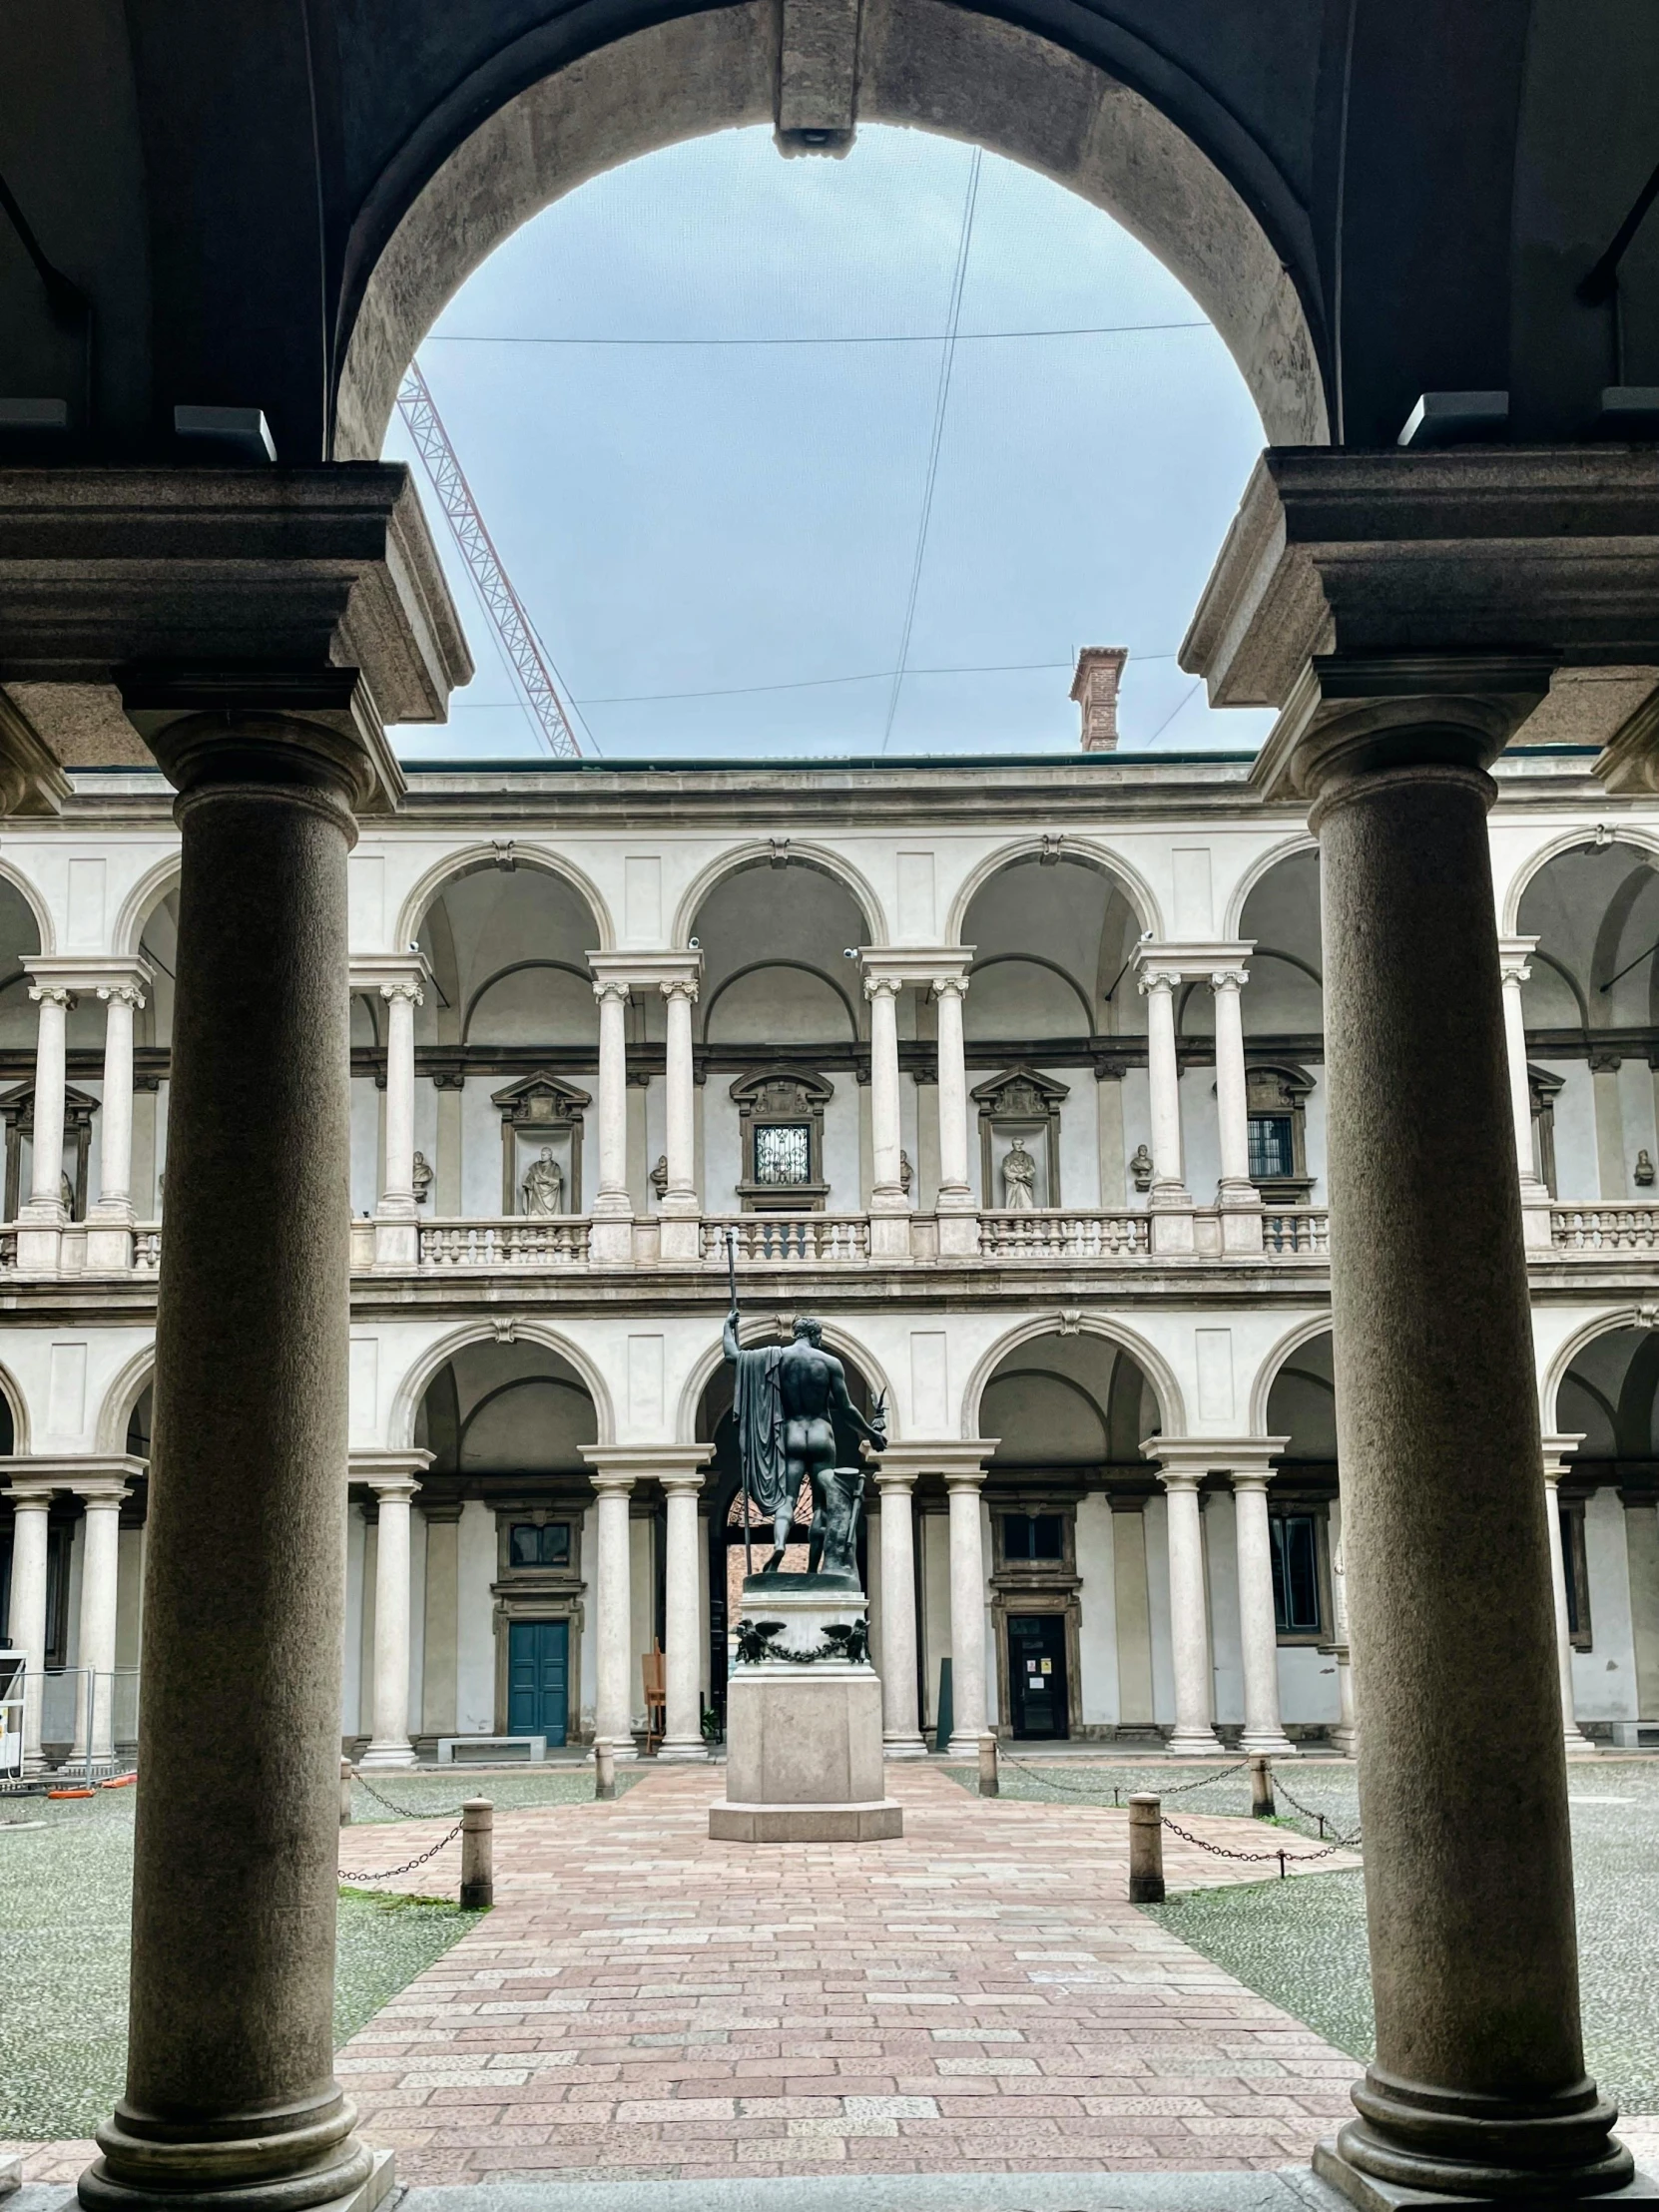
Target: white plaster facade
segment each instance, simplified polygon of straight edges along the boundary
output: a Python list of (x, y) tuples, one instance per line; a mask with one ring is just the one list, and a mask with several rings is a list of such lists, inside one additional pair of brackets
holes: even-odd
[[(693, 1757), (721, 1703), (732, 1469), (720, 1345), (730, 1230), (748, 1328), (810, 1311), (863, 1394), (883, 1393), (902, 1491), (870, 1489), (869, 1573), (879, 1657), (907, 1602), (880, 1577), (879, 1515), (912, 1511), (914, 1684), (887, 1692), (891, 1749), (937, 1728), (943, 1660), (1004, 1733), (1155, 1740), (1343, 1740), (1346, 1647), (1335, 1536), (1338, 1469), (1329, 1355), (1317, 856), (1297, 811), (1262, 801), (1242, 760), (1088, 757), (1068, 764), (415, 770), (401, 815), (364, 824), (352, 860), (351, 1468), (342, 1740), (392, 1764), (444, 1737), (507, 1733), (532, 1708), (553, 1735), (646, 1740), (646, 1655), (694, 1619), (696, 1652), (668, 1652), (668, 1752)], [(137, 1670), (155, 1281), (164, 1225), (178, 835), (159, 776), (82, 772), (60, 818), (7, 822), (0, 836), (0, 1099), (8, 1132), (0, 1364), (11, 1454), (0, 1540), (12, 1631), (52, 1667)], [(1512, 993), (1542, 1426), (1560, 1438), (1568, 1654), (1578, 1723), (1595, 1735), (1659, 1739), (1659, 1213), (1651, 1206), (1659, 1039), (1659, 805), (1606, 795), (1583, 753), (1537, 748), (1500, 762), (1490, 849)], [(964, 1633), (947, 1491), (979, 1488), (978, 1665), (956, 1664)], [(1275, 1579), (1275, 1680), (1249, 1680), (1249, 1610), (1265, 1601), (1258, 1515), (1235, 1508), (1264, 1468)], [(48, 1496), (46, 1600), (12, 1570), (15, 1524)], [(120, 1492), (117, 1570), (83, 1585), (91, 1520)], [(524, 1176), (545, 1149), (560, 1169), (559, 1211), (528, 1214)], [(1017, 1144), (1033, 1164), (1029, 1209), (1004, 1164)], [(228, 1237), (260, 1236), (254, 1190)], [(36, 1161), (37, 1118), (63, 1133)]]

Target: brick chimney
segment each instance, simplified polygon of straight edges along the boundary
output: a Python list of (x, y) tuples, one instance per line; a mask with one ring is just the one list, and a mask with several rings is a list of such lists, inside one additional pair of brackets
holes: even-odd
[(1084, 752), (1115, 751), (1118, 743), (1117, 702), (1122, 673), (1129, 656), (1127, 647), (1084, 647), (1079, 653), (1076, 672), (1070, 695), (1081, 706), (1081, 745)]

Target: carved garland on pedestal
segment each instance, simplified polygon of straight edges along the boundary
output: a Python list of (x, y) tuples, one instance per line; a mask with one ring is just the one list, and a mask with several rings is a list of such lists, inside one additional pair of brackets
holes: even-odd
[(817, 1649), (801, 1651), (782, 1646), (775, 1640), (785, 1632), (786, 1623), (776, 1621), (740, 1622), (737, 1629), (738, 1663), (752, 1665), (774, 1662), (807, 1666), (828, 1660), (861, 1665), (868, 1657), (867, 1625), (864, 1621), (827, 1626)]

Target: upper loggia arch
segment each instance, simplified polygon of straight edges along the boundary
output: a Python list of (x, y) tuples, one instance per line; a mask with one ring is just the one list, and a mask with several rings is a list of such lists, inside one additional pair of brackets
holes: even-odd
[(791, 836), (786, 852), (780, 853), (773, 841), (754, 840), (722, 851), (699, 873), (680, 899), (674, 920), (672, 943), (676, 949), (688, 949), (701, 914), (713, 893), (730, 878), (760, 866), (803, 866), (830, 878), (845, 891), (859, 911), (869, 945), (885, 946), (892, 938), (885, 907), (866, 876), (842, 854), (828, 847)]
[(394, 1392), (387, 1427), (391, 1449), (405, 1449), (412, 1445), (420, 1402), (433, 1380), (450, 1360), (471, 1345), (510, 1342), (533, 1344), (557, 1356), (576, 1374), (594, 1405), (598, 1444), (611, 1444), (616, 1438), (615, 1412), (610, 1390), (594, 1358), (572, 1339), (541, 1322), (515, 1317), (507, 1336), (496, 1322), (462, 1325), (426, 1349), (405, 1373)]
[[(1164, 933), (1163, 912), (1147, 878), (1120, 854), (1096, 841), (1067, 832), (1061, 841), (1058, 858), (1106, 876), (1128, 901), (1145, 935), (1159, 939)], [(984, 855), (959, 886), (951, 902), (944, 942), (960, 946), (973, 901), (991, 880), (1007, 868), (1028, 860), (1054, 857), (1052, 839), (1034, 834), (1017, 838)]]
[[(428, 912), (447, 887), (472, 874), (506, 865), (499, 843), (478, 843), (443, 855), (420, 878), (404, 898), (399, 912), (394, 947), (399, 951), (414, 944)], [(609, 953), (616, 948), (616, 932), (609, 906), (592, 878), (564, 855), (539, 845), (514, 838), (509, 863), (514, 870), (538, 871), (556, 879), (585, 901), (591, 913), (596, 934), (595, 949)]]
[[(1065, 1323), (1082, 1334), (1100, 1337), (1134, 1361), (1153, 1387), (1159, 1406), (1161, 1434), (1167, 1437), (1183, 1437), (1187, 1431), (1182, 1392), (1170, 1364), (1143, 1338), (1090, 1312), (1082, 1312)], [(1050, 1314), (1027, 1322), (1007, 1332), (987, 1349), (975, 1366), (962, 1396), (961, 1433), (966, 1440), (977, 1436), (983, 1393), (997, 1369), (1014, 1352), (1024, 1346), (1061, 1333), (1062, 1317)]]
[[(866, 0), (857, 39), (857, 119), (922, 128), (969, 140), (1040, 171), (1115, 217), (1171, 269), (1213, 320), (1239, 366), (1273, 443), (1324, 444), (1331, 433), (1315, 320), (1288, 269), (1290, 237), (1274, 242), (1262, 214), (1274, 202), (1286, 232), (1305, 229), (1274, 167), (1187, 72), (1162, 64), (1164, 95), (1213, 127), (1251, 183), (1242, 185), (1151, 97), (1103, 64), (1035, 31), (944, 0)], [(337, 458), (377, 455), (403, 370), (448, 296), (527, 218), (596, 174), (675, 142), (774, 120), (784, 11), (762, 0), (742, 4), (695, 13), (574, 53), (571, 26), (500, 55), (461, 89), (386, 174), (359, 220), (334, 429)]]
[(1569, 852), (1609, 843), (1624, 844), (1646, 855), (1659, 869), (1659, 837), (1637, 825), (1622, 822), (1601, 824), (1590, 833), (1582, 828), (1560, 834), (1526, 856), (1515, 869), (1500, 903), (1501, 935), (1512, 936), (1519, 932), (1520, 907), (1527, 891), (1552, 861)]

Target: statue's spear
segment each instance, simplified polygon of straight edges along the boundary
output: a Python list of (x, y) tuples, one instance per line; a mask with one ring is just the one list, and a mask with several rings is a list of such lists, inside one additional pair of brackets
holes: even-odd
[[(752, 1547), (752, 1516), (748, 1469), (748, 1457), (740, 1432), (739, 1441), (740, 1470), (744, 1500), (744, 1530), (746, 1577), (753, 1573)], [(729, 1275), (729, 1309), (735, 1320), (738, 1312), (738, 1300), (735, 1269), (735, 1233), (728, 1227), (726, 1234)]]

